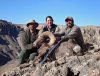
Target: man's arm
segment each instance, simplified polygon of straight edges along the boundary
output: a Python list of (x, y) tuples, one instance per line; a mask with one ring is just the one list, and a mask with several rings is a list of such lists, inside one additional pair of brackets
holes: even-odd
[(68, 32), (70, 33), (65, 34), (65, 39), (68, 38), (68, 39), (72, 39), (78, 36), (78, 33), (80, 29), (79, 27), (74, 27)]
[(65, 34), (64, 30), (60, 29), (60, 31), (57, 31), (54, 33), (55, 37), (60, 37), (65, 35)]
[(33, 43), (29, 44), (27, 42), (26, 34), (23, 32), (21, 32), (18, 37), (18, 39), (17, 37), (18, 43), (22, 50), (29, 50), (33, 48)]

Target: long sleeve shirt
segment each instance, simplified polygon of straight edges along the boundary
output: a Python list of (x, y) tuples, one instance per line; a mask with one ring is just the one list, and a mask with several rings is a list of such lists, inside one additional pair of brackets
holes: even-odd
[(71, 28), (65, 28), (62, 32), (54, 34), (56, 35), (54, 36), (64, 36), (65, 39), (75, 39), (75, 40), (77, 43), (78, 44), (82, 47), (80, 48), (83, 48), (84, 42), (82, 34), (80, 28), (77, 26), (75, 25)]

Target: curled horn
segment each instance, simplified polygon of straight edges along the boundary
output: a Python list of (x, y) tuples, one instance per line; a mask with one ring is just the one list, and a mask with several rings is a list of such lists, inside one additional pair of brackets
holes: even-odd
[(37, 44), (39, 42), (46, 36), (50, 38), (50, 40), (47, 44), (51, 46), (52, 45), (53, 45), (56, 40), (56, 39), (52, 32), (47, 31), (45, 32), (44, 32), (40, 35), (39, 35), (37, 40), (34, 42)]

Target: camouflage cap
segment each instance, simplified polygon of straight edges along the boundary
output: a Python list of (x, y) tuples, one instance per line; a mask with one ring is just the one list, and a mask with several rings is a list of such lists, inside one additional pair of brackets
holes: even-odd
[(39, 25), (35, 20), (31, 20), (30, 22), (26, 24), (27, 28), (29, 25), (34, 25), (34, 23), (37, 27)]
[(65, 21), (66, 22), (69, 20), (74, 21), (73, 18), (74, 17), (70, 17), (70, 16), (66, 18)]

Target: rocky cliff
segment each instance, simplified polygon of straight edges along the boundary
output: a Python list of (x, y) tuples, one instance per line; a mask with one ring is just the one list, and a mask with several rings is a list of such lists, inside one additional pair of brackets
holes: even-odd
[(15, 26), (17, 25), (15, 25), (10, 22), (8, 22), (4, 20), (0, 20), (0, 66), (6, 63), (10, 60), (17, 58), (20, 50), (20, 48), (18, 44), (16, 39), (18, 34), (20, 30), (20, 29)]

